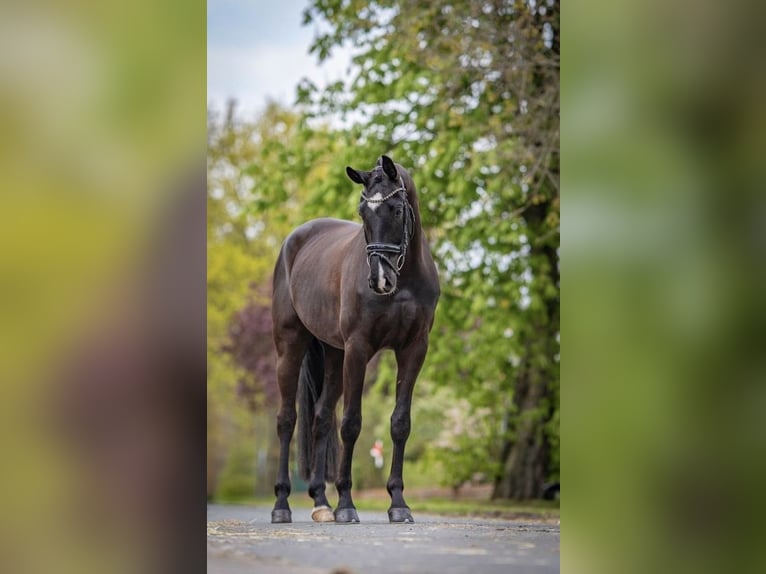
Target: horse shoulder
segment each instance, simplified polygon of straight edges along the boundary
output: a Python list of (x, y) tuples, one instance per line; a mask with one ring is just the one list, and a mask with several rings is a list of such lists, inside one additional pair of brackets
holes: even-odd
[(292, 230), (283, 243), (280, 252), (280, 256), (289, 271), (300, 251), (310, 243), (323, 240), (325, 236), (329, 237), (335, 234), (345, 238), (353, 235), (359, 229), (359, 225), (349, 221), (330, 218), (317, 218), (306, 222)]

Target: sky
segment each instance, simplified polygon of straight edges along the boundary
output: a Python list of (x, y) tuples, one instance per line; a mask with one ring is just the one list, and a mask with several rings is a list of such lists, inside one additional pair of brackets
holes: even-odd
[(350, 56), (350, 50), (335, 50), (332, 57), (320, 66), (315, 55), (309, 55), (308, 50), (316, 31), (316, 24), (302, 25), (302, 13), (309, 0), (208, 0), (207, 73), (208, 105), (220, 110), (228, 98), (235, 98), (239, 103), (239, 110), (250, 117), (264, 107), (269, 98), (288, 106), (294, 102), (296, 85), (305, 76), (321, 87), (346, 75)]

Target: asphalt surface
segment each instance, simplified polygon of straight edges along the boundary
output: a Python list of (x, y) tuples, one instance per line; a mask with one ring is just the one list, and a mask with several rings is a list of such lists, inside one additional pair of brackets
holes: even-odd
[(360, 524), (312, 523), (309, 509), (293, 508), (293, 523), (272, 525), (270, 521), (271, 508), (227, 505), (209, 505), (207, 528), (208, 572), (212, 574), (258, 573), (319, 574), (436, 573), (440, 574), (529, 573), (559, 573), (559, 523), (536, 521), (512, 521), (488, 518), (459, 518), (421, 514), (413, 507), (414, 524), (389, 524), (386, 512), (359, 512)]

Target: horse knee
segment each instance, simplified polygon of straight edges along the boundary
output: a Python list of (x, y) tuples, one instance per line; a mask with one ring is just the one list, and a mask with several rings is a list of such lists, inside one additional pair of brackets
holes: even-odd
[(391, 437), (394, 442), (406, 441), (410, 433), (411, 425), (409, 412), (402, 412), (395, 410), (391, 417)]
[(352, 443), (356, 441), (361, 431), (362, 419), (361, 414), (351, 414), (353, 415), (344, 416), (341, 427), (341, 437), (345, 444), (347, 441)]

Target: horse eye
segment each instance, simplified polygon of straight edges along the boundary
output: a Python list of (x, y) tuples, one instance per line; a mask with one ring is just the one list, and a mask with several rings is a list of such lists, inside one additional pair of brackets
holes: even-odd
[(403, 210), (401, 208), (397, 208), (395, 211), (395, 217), (400, 218), (401, 218), (403, 214)]

